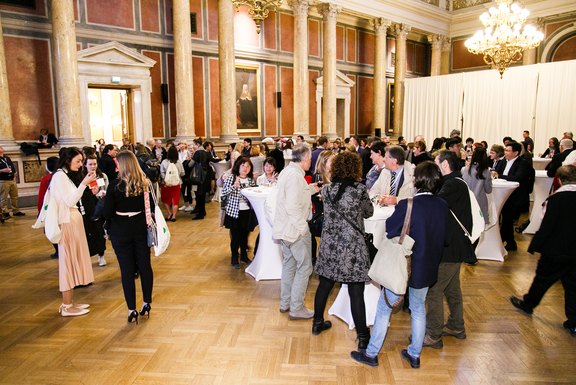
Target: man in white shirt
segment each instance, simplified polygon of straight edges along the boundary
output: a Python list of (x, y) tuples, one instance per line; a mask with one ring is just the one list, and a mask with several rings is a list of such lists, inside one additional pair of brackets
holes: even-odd
[(370, 197), (377, 199), (378, 203), (382, 205), (395, 205), (399, 200), (414, 196), (413, 176), (414, 166), (410, 163), (404, 160), (405, 153), (403, 148), (399, 146), (388, 146), (384, 158), (384, 163), (386, 168), (382, 170), (378, 179), (372, 187), (370, 191)]
[(284, 313), (289, 311), (290, 320), (301, 319), (309, 319), (313, 317), (314, 312), (303, 305), (309, 278), (312, 272), (311, 245), (311, 236), (307, 222), (311, 208), (311, 195), (319, 190), (315, 185), (308, 185), (304, 177), (311, 164), (311, 149), (303, 142), (293, 147), (291, 163), (283, 169), (278, 178), (277, 187), (277, 199), (273, 225), (273, 237), (281, 242), (283, 254), (283, 262), (281, 280), (280, 312)]

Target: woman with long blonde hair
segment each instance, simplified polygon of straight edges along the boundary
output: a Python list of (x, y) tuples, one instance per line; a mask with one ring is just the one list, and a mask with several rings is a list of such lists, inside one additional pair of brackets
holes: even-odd
[[(111, 181), (107, 190), (104, 215), (110, 224), (108, 233), (118, 260), (121, 272), (121, 277), (125, 300), (129, 310), (128, 322), (134, 321), (138, 324), (138, 315), (149, 315), (151, 309), (153, 281), (153, 274), (150, 261), (150, 248), (147, 241), (147, 228), (145, 202), (148, 198), (152, 211), (153, 203), (150, 194), (151, 185), (138, 163), (136, 156), (131, 151), (121, 151), (117, 156), (119, 171), (118, 177)], [(136, 293), (134, 279), (137, 267), (140, 276), (143, 295), (143, 304), (139, 314), (136, 310)]]

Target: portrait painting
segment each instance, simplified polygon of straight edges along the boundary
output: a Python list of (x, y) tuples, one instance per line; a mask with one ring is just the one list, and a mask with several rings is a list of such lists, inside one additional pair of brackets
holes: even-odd
[(238, 66), (237, 65), (235, 74), (236, 86), (237, 130), (244, 130), (255, 131), (260, 129), (259, 120), (258, 95), (258, 67)]

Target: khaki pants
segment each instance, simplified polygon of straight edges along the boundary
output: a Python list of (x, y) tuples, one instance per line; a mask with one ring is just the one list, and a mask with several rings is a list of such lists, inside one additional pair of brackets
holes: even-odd
[(2, 213), (7, 213), (9, 212), (7, 204), (8, 202), (8, 197), (10, 197), (12, 209), (13, 213), (20, 211), (18, 204), (18, 191), (17, 186), (15, 180), (0, 180), (0, 209)]

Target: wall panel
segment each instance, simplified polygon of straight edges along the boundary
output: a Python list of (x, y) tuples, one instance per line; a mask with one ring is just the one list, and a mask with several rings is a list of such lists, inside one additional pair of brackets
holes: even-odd
[(358, 60), (359, 64), (363, 64), (374, 65), (374, 52), (375, 48), (374, 39), (374, 35), (375, 34), (360, 30), (358, 33)]
[(357, 59), (356, 44), (356, 39), (357, 33), (355, 29), (350, 28), (346, 28), (346, 46), (347, 44), (346, 60), (351, 63), (356, 63)]
[(280, 13), (280, 29), (279, 33), (280, 41), (280, 50), (287, 52), (294, 52), (294, 16), (284, 13)]
[(102, 0), (86, 0), (86, 13), (87, 23), (92, 24), (96, 24), (112, 26), (129, 29), (134, 29), (134, 9), (132, 1)]
[(160, 16), (159, 9), (160, 5), (158, 0), (140, 0), (140, 6), (141, 28), (143, 31), (159, 33), (160, 31)]
[[(293, 69), (286, 67), (280, 67), (280, 85), (282, 94), (281, 123), (281, 136), (291, 136), (294, 131), (294, 120), (293, 97)], [(284, 97), (285, 94), (288, 97)]]
[(164, 125), (164, 105), (162, 101), (161, 89), (162, 79), (162, 69), (161, 52), (143, 50), (142, 54), (156, 61), (156, 64), (150, 69), (151, 79), (151, 104), (152, 126), (152, 135), (155, 137), (163, 137), (164, 133), (163, 129)]
[(320, 76), (320, 72), (316, 70), (310, 70), (309, 73), (309, 130), (311, 136), (320, 135), (320, 130), (317, 131), (317, 113), (316, 90), (316, 85), (315, 80)]
[(193, 56), (192, 60), (193, 70), (193, 81), (194, 103), (194, 127), (196, 136), (207, 137), (207, 132), (205, 118), (204, 88), (204, 62), (202, 57)]
[(210, 110), (210, 124), (212, 136), (220, 136), (221, 131), (220, 128), (221, 124), (220, 115), (220, 107), (219, 100), (220, 96), (219, 91), (219, 63), (218, 59), (214, 58), (209, 58), (208, 60), (209, 80), (208, 78), (209, 86), (209, 90), (210, 96), (209, 100)]
[[(277, 80), (277, 66), (273, 65), (264, 65), (264, 83), (263, 87), (264, 91), (264, 128), (265, 126), (264, 135), (273, 137), (277, 136), (278, 131), (277, 128), (277, 112), (278, 110), (276, 102)], [(282, 104), (289, 96), (283, 94), (282, 97)]]
[(373, 78), (369, 78), (359, 75), (357, 84), (359, 97), (358, 110), (358, 126), (357, 131), (359, 135), (366, 135), (371, 133), (372, 127), (372, 122), (374, 114), (373, 91)]
[(319, 20), (309, 19), (308, 22), (308, 51), (310, 56), (321, 57), (320, 48), (320, 24)]
[(343, 61), (344, 59), (344, 45), (345, 43), (344, 34), (345, 28), (337, 24), (336, 29), (336, 60)]
[(261, 33), (263, 34), (264, 42), (264, 48), (268, 49), (277, 50), (277, 26), (276, 19), (277, 21), (277, 16), (276, 12), (270, 12), (268, 17), (264, 20)]

